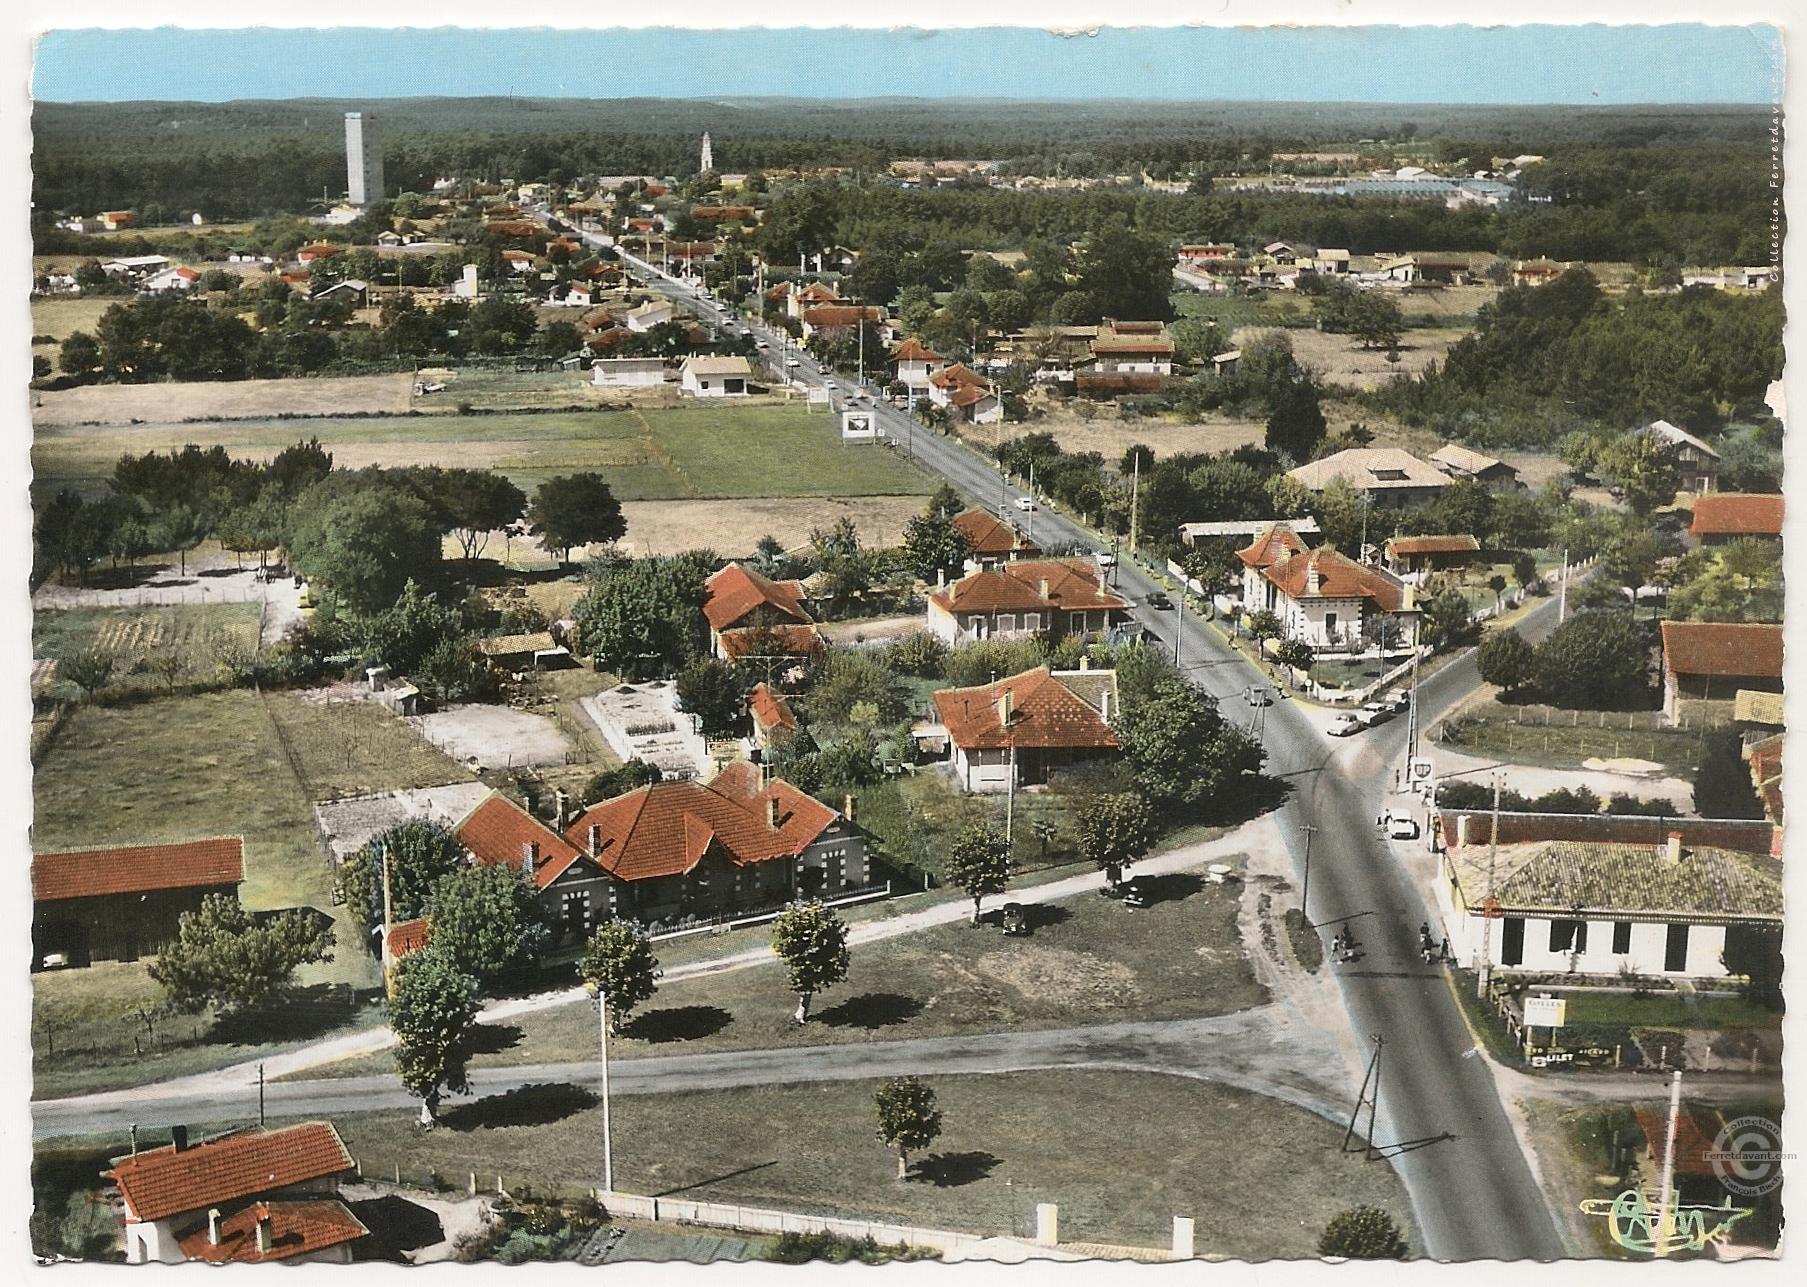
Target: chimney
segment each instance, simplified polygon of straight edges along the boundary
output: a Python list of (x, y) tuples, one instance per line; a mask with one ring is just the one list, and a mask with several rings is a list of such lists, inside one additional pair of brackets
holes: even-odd
[(997, 709), (1000, 725), (1007, 727), (1010, 723), (1014, 712), (1013, 695), (1011, 689), (1005, 688), (999, 692), (997, 700)]
[(171, 1128), (173, 1151), (179, 1153), (186, 1151), (189, 1146), (188, 1129), (186, 1125), (176, 1125)]
[(569, 810), (569, 797), (567, 791), (558, 788), (555, 792), (555, 830), (562, 833), (566, 826)]
[(1079, 671), (1084, 672), (1089, 670), (1089, 654), (1082, 653), (1079, 662)]
[(780, 802), (775, 794), (767, 797), (767, 819), (769, 827), (775, 830), (779, 828), (780, 822)]
[(1470, 843), (1470, 835), (1469, 831), (1470, 815), (1464, 813), (1458, 815), (1456, 821), (1456, 844), (1458, 848), (1466, 848)]
[(1100, 692), (1099, 714), (1102, 720), (1108, 724), (1112, 717), (1112, 690), (1108, 686)]
[(588, 829), (588, 852), (593, 857), (599, 853), (601, 845), (601, 828), (599, 824), (592, 823)]
[(210, 1246), (219, 1247), (221, 1240), (222, 1213), (218, 1207), (213, 1207), (208, 1210), (208, 1242)]
[(1318, 556), (1315, 552), (1310, 558), (1307, 565), (1306, 593), (1315, 597), (1319, 592), (1321, 584)]
[(853, 822), (855, 817), (855, 796), (850, 792), (843, 795), (843, 804), (842, 813), (844, 818), (849, 822)]
[(945, 567), (937, 568), (936, 577), (936, 585), (938, 590), (942, 590), (946, 588), (947, 580), (947, 575)]
[(539, 853), (539, 846), (537, 841), (523, 841), (522, 846), (522, 861), (521, 866), (523, 875), (530, 877), (533, 876)]
[(1668, 834), (1665, 857), (1670, 864), (1679, 864), (1683, 856), (1681, 832), (1673, 831)]
[(1039, 583), (1040, 599), (1043, 604), (1047, 603), (1051, 601), (1050, 594), (1050, 588), (1048, 578), (1042, 577)]
[(268, 1202), (259, 1202), (256, 1207), (256, 1242), (257, 1250), (260, 1255), (266, 1255), (271, 1252), (273, 1244), (273, 1232), (270, 1208)]

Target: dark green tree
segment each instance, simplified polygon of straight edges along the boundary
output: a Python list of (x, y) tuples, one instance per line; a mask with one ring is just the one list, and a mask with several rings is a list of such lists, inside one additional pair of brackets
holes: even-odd
[(1318, 1251), (1321, 1256), (1354, 1259), (1405, 1259), (1407, 1247), (1396, 1221), (1382, 1209), (1374, 1206), (1360, 1206), (1340, 1212), (1332, 1218), (1318, 1242)]
[(454, 961), (430, 946), (401, 960), (395, 970), (395, 995), (390, 1004), (390, 1025), (396, 1037), (395, 1064), (404, 1089), (421, 1100), (418, 1124), (429, 1130), (437, 1124), (438, 1106), (445, 1092), (462, 1093), (469, 1091), (467, 1071), (478, 1009), (476, 980), (458, 970)]
[(1005, 892), (1010, 878), (1010, 854), (1001, 834), (987, 823), (980, 821), (968, 825), (953, 839), (941, 872), (947, 882), (965, 891), (973, 901), (973, 926), (980, 923), (983, 897)]
[(576, 545), (606, 544), (618, 541), (627, 531), (619, 503), (606, 480), (598, 473), (580, 473), (549, 479), (538, 488), (528, 512), (528, 519), (547, 547), (560, 551), (561, 562), (568, 561), (569, 550)]
[(1533, 670), (1539, 697), (1556, 706), (1587, 709), (1621, 709), (1645, 704), (1650, 694), (1650, 641), (1647, 629), (1636, 622), (1628, 611), (1586, 611), (1565, 622), (1534, 648)]
[(789, 908), (779, 915), (773, 926), (772, 944), (774, 953), (786, 963), (789, 988), (799, 997), (794, 1019), (799, 1025), (807, 1021), (811, 1001), (815, 995), (845, 980), (850, 962), (846, 926), (833, 910), (816, 901)]
[(1495, 685), (1508, 692), (1519, 690), (1532, 681), (1534, 674), (1534, 650), (1515, 629), (1488, 630), (1477, 651), (1477, 669), (1483, 681)]
[(438, 880), (466, 865), (464, 850), (454, 834), (436, 821), (417, 819), (398, 823), (372, 837), (358, 851), (340, 863), (335, 878), (336, 892), (372, 948), (376, 946), (370, 937), (384, 922), (383, 868), (388, 863), (393, 918), (399, 922), (423, 915)]
[(874, 1097), (879, 1139), (895, 1151), (897, 1162), (897, 1178), (901, 1181), (907, 1177), (909, 1153), (927, 1149), (940, 1135), (942, 1118), (938, 1110), (934, 1091), (914, 1076), (889, 1078), (879, 1086)]
[(432, 948), (446, 956), (458, 971), (484, 984), (537, 962), (547, 943), (548, 934), (532, 881), (513, 867), (498, 865), (463, 865), (441, 876), (433, 887), (427, 906)]
[(610, 919), (598, 927), (589, 940), (579, 966), (579, 975), (589, 989), (606, 1003), (610, 1033), (618, 1034), (633, 1010), (654, 996), (661, 972), (650, 940), (645, 931), (633, 922)]
[(198, 910), (181, 914), (175, 940), (164, 947), (149, 968), (150, 977), (160, 985), (174, 1006), (192, 1013), (211, 1007), (224, 1013), (263, 1006), (282, 997), (297, 967), (331, 959), (334, 934), (330, 920), (311, 909), (292, 909), (265, 916), (253, 916), (232, 895), (207, 895)]

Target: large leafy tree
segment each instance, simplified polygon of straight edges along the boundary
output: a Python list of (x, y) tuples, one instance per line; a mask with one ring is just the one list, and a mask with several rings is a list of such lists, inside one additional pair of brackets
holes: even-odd
[(939, 574), (944, 573), (950, 578), (956, 578), (963, 572), (966, 560), (972, 557), (972, 546), (966, 535), (954, 526), (950, 516), (942, 512), (933, 498), (927, 511), (910, 519), (904, 528), (903, 549), (912, 572), (924, 581), (934, 582)]
[(526, 494), (504, 474), (483, 469), (432, 466), (409, 470), (409, 479), (434, 512), (445, 530), (455, 535), (466, 559), (475, 559), (483, 553), (491, 534), (520, 518), (526, 506)]
[(622, 764), (594, 775), (586, 784), (580, 796), (583, 805), (594, 804), (659, 781), (662, 775), (657, 765), (638, 759), (631, 759)]
[(439, 879), (461, 868), (466, 862), (463, 847), (451, 831), (434, 820), (414, 819), (395, 824), (375, 836), (339, 865), (336, 880), (336, 893), (367, 937), (384, 923), (384, 867), (387, 862), (393, 915), (398, 922), (423, 915)]
[(774, 922), (772, 940), (773, 952), (786, 963), (789, 988), (799, 997), (794, 1019), (799, 1025), (807, 1021), (811, 1001), (815, 995), (845, 980), (850, 963), (847, 925), (830, 909), (817, 901), (786, 909)]
[(716, 735), (731, 732), (741, 720), (746, 689), (741, 675), (733, 664), (713, 658), (697, 658), (690, 662), (677, 676), (677, 692), (685, 710), (698, 718), (703, 734)]
[(429, 579), (441, 563), (440, 526), (425, 503), (404, 488), (380, 475), (334, 475), (310, 488), (291, 509), (285, 542), (295, 568), (329, 587), (352, 610), (369, 614), (395, 601), (409, 579)]
[(528, 512), (529, 521), (548, 547), (560, 550), (562, 562), (567, 560), (572, 546), (613, 543), (625, 535), (627, 529), (619, 504), (606, 480), (597, 473), (579, 473), (549, 479), (538, 488)]
[(1515, 629), (1490, 630), (1483, 639), (1477, 652), (1477, 665), (1481, 679), (1508, 692), (1519, 690), (1532, 681), (1534, 674), (1534, 649)]
[(943, 864), (942, 875), (950, 883), (964, 890), (973, 901), (973, 925), (979, 924), (983, 897), (1004, 892), (1010, 879), (1010, 854), (1001, 834), (986, 822), (976, 821), (965, 828), (955, 837)]
[(334, 934), (329, 920), (309, 909), (293, 909), (262, 918), (252, 916), (232, 895), (208, 894), (198, 910), (181, 914), (176, 939), (164, 948), (148, 971), (178, 1009), (193, 1012), (212, 1006), (223, 1011), (257, 1007), (280, 997), (298, 966), (331, 959)]
[(1085, 801), (1077, 812), (1075, 821), (1081, 853), (1104, 874), (1108, 885), (1115, 887), (1121, 879), (1122, 869), (1146, 855), (1155, 840), (1157, 829), (1155, 817), (1146, 800), (1134, 791), (1095, 796)]
[(1744, 760), (1738, 734), (1715, 734), (1706, 740), (1693, 787), (1694, 808), (1704, 817), (1720, 818), (1756, 819), (1764, 816), (1763, 805), (1752, 784), (1749, 766)]
[(1079, 253), (1078, 284), (1102, 316), (1134, 320), (1165, 320), (1173, 314), (1171, 300), (1173, 255), (1165, 238), (1131, 230), (1125, 220), (1112, 217), (1086, 238)]
[(643, 929), (629, 921), (611, 920), (600, 925), (592, 935), (579, 964), (579, 973), (584, 982), (606, 1002), (610, 1032), (619, 1033), (631, 1012), (655, 994), (660, 973), (658, 962), (649, 938)]
[(886, 1079), (873, 1095), (879, 1138), (895, 1152), (897, 1160), (897, 1179), (902, 1180), (907, 1177), (909, 1153), (928, 1148), (941, 1134), (941, 1118), (933, 1089), (912, 1075)]
[(404, 1089), (421, 1100), (419, 1124), (429, 1129), (436, 1124), (439, 1104), (445, 1092), (463, 1093), (469, 1090), (467, 1070), (478, 1007), (476, 981), (458, 969), (455, 962), (429, 944), (428, 948), (405, 958), (397, 965), (394, 997), (389, 1006), (390, 1025), (396, 1037), (395, 1063)]
[(706, 638), (702, 606), (706, 596), (707, 559), (695, 554), (592, 565), (587, 592), (574, 609), (580, 646), (599, 666), (633, 680), (672, 673), (702, 651)]
[(1647, 629), (1636, 622), (1628, 611), (1589, 611), (1570, 618), (1535, 647), (1533, 665), (1538, 696), (1554, 705), (1573, 708), (1621, 708), (1643, 704), (1650, 692), (1650, 641)]
[(1259, 772), (1265, 756), (1260, 744), (1224, 721), (1213, 699), (1177, 676), (1168, 675), (1155, 680), (1146, 692), (1132, 697), (1127, 691), (1115, 723), (1118, 739), (1140, 789), (1154, 804), (1219, 805), (1232, 804), (1240, 792), (1243, 777)]
[(534, 964), (547, 943), (547, 931), (531, 880), (511, 866), (499, 865), (463, 865), (438, 878), (427, 905), (433, 947), (447, 956), (459, 971), (483, 983)]
[(1672, 447), (1652, 433), (1641, 432), (1624, 435), (1600, 450), (1599, 469), (1618, 486), (1633, 514), (1644, 516), (1674, 500), (1679, 484), (1679, 476)]
[(457, 633), (457, 615), (410, 578), (395, 603), (363, 620), (363, 644), (370, 657), (387, 665), (397, 673), (412, 673), (441, 642)]

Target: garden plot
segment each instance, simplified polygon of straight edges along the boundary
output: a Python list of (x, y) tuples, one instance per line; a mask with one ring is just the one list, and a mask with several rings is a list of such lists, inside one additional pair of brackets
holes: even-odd
[(451, 828), (473, 810), (489, 793), (489, 788), (479, 781), (412, 790), (387, 791), (315, 804), (314, 815), (322, 836), (338, 861), (343, 861), (379, 833), (402, 822), (426, 819)]
[(452, 707), (429, 715), (408, 717), (407, 722), (431, 743), (456, 760), (474, 763), (482, 768), (505, 768), (564, 764), (573, 747), (553, 719), (496, 705), (466, 705)]

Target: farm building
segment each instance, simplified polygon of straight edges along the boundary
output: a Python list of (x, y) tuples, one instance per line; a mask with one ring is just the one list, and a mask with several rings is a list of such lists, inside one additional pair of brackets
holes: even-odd
[(176, 935), (181, 914), (198, 909), (208, 894), (235, 896), (244, 878), (243, 846), (240, 838), (215, 838), (172, 844), (142, 845), (36, 854), (32, 861), (34, 968), (42, 968), (47, 958), (60, 955), (66, 964), (85, 965), (96, 959), (128, 961), (155, 954)]
[(746, 396), (751, 392), (752, 370), (746, 358), (738, 356), (693, 356), (685, 361), (680, 370), (680, 386), (683, 393), (696, 397), (713, 398)]
[(1784, 514), (1784, 501), (1782, 495), (1729, 493), (1715, 493), (1699, 497), (1693, 504), (1689, 532), (1704, 546), (1719, 545), (1742, 539), (1781, 539)]
[(1665, 620), (1661, 625), (1665, 716), (1673, 722), (1681, 716), (1683, 702), (1712, 701), (1732, 703), (1740, 691), (1782, 692), (1783, 628), (1781, 624), (1740, 624)]
[(1404, 575), (1464, 567), (1474, 561), (1480, 550), (1479, 539), (1469, 534), (1395, 536), (1388, 539), (1383, 548), (1385, 563), (1392, 571)]
[(1453, 443), (1447, 443), (1429, 457), (1430, 461), (1451, 477), (1459, 481), (1472, 481), (1496, 490), (1516, 490), (1522, 486), (1516, 468), (1498, 459)]
[(640, 387), (659, 387), (665, 382), (665, 364), (660, 358), (613, 358), (595, 360), (592, 366), (592, 381), (595, 386), (607, 388)]

